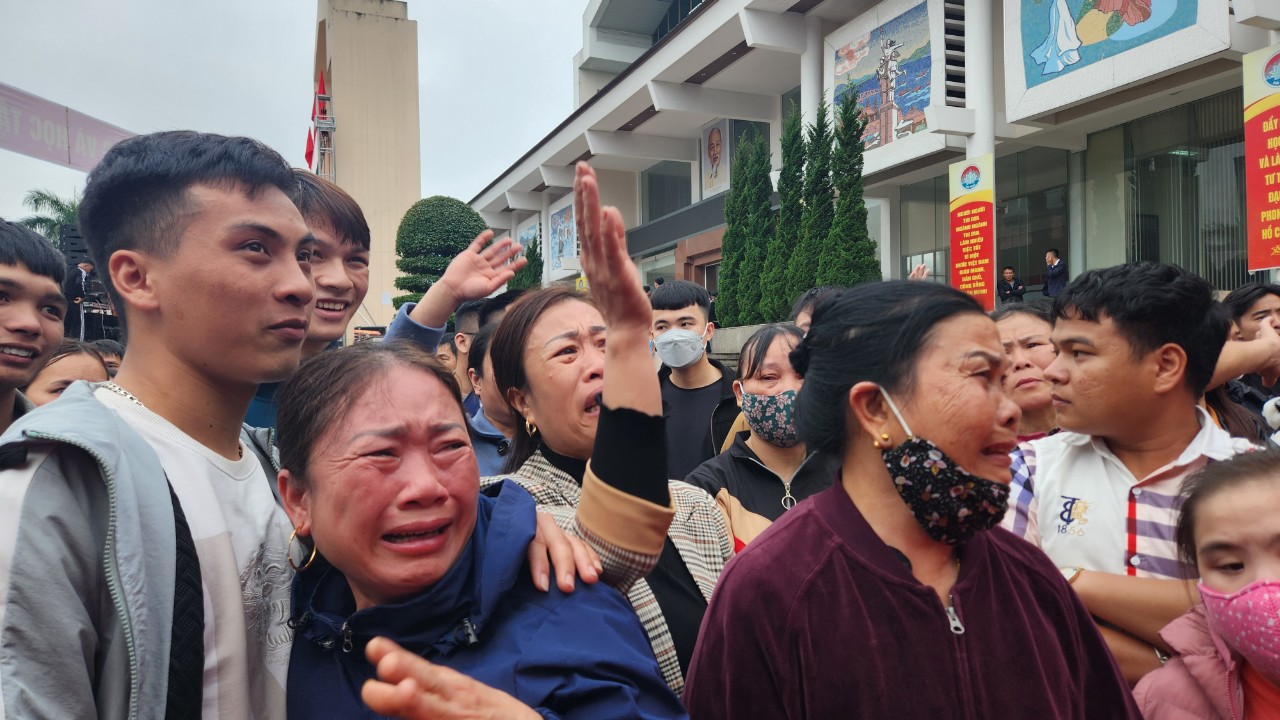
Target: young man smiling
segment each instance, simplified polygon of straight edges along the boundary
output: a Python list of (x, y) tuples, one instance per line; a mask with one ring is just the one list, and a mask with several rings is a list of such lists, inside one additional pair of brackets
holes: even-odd
[(16, 388), (28, 386), (61, 342), (64, 320), (68, 305), (60, 290), (64, 279), (65, 267), (62, 255), (37, 233), (17, 223), (0, 221), (0, 432), (33, 407)]
[(113, 384), (71, 387), (60, 399), (22, 417), (0, 440), (0, 589), (0, 706), (9, 717), (142, 717), (281, 718), (290, 639), (286, 518), (275, 504), (264, 468), (239, 440), (241, 421), (258, 384), (283, 379), (298, 365), (314, 295), (309, 256), (315, 241), (290, 197), (296, 178), (280, 155), (253, 140), (185, 132), (166, 132), (132, 138), (113, 147), (88, 178), (78, 217), (92, 256), (110, 279), (110, 292), (128, 332), (129, 350)]
[(1174, 266), (1146, 262), (1084, 272), (1055, 299), (1052, 340), (1059, 354), (1044, 374), (1052, 383), (1060, 433), (1024, 444), (1013, 453), (1012, 511), (1004, 518), (1007, 527), (1041, 547), (1059, 567), (1101, 625), (1103, 633), (1127, 678), (1133, 683), (1160, 664), (1166, 648), (1159, 629), (1189, 608), (1196, 590), (1184, 579), (1195, 575), (1179, 561), (1173, 540), (1184, 478), (1206, 464), (1253, 448), (1248, 442), (1230, 437), (1197, 404), (1211, 379), (1230, 324), (1207, 281)]

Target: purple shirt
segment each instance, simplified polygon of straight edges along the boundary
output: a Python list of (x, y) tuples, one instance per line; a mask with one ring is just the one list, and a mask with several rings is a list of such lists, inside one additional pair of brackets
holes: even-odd
[(833, 487), (801, 503), (763, 533), (728, 565), (710, 603), (687, 680), (685, 700), (692, 719), (727, 718), (738, 720), (881, 718), (935, 720), (947, 718), (1141, 718), (1128, 688), (1085, 607), (1041, 551), (1000, 528), (979, 534), (961, 550), (959, 578), (952, 591), (953, 607), (966, 632), (957, 635), (935, 591), (915, 580), (899, 555), (873, 532), (838, 481)]

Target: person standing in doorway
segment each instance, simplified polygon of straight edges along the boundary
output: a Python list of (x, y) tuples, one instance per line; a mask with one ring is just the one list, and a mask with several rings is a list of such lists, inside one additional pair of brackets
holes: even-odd
[(1020, 303), (1024, 301), (1024, 295), (1026, 291), (1025, 285), (1020, 279), (1016, 277), (1015, 269), (1011, 266), (1005, 266), (1002, 271), (1002, 277), (998, 285), (999, 296), (1003, 304)]

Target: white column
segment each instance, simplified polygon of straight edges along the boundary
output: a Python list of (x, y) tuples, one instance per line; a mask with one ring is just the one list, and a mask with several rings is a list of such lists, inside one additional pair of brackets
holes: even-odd
[(801, 108), (803, 124), (807, 127), (815, 122), (817, 109), (823, 96), (823, 80), (824, 58), (821, 19), (815, 16), (806, 16), (806, 47), (801, 56)]
[(993, 16), (991, 0), (965, 0), (965, 66), (966, 107), (975, 113), (975, 133), (967, 139), (966, 157), (971, 158), (994, 152), (995, 120), (994, 58), (992, 24), (997, 21)]
[(550, 228), (550, 192), (541, 192), (542, 207), (539, 216), (539, 238), (540, 250), (543, 261), (543, 272), (542, 281), (545, 286), (549, 281), (550, 263), (548, 239), (547, 235)]

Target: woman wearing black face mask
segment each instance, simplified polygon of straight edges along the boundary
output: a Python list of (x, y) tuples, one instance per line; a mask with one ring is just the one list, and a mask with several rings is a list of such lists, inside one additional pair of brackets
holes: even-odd
[(1052, 563), (1033, 547), (996, 526), (1005, 512), (1019, 409), (1000, 387), (1005, 360), (997, 328), (970, 296), (935, 284), (891, 282), (858, 286), (816, 308), (811, 329), (790, 358), (804, 379), (796, 411), (797, 435), (811, 448), (842, 460), (837, 483), (790, 511), (752, 542), (725, 571), (706, 614), (684, 696), (691, 717), (774, 718), (1139, 718), (1127, 687), (1089, 615)]

